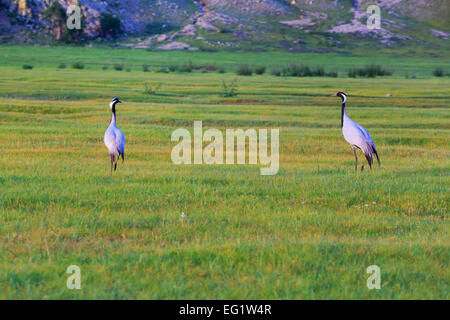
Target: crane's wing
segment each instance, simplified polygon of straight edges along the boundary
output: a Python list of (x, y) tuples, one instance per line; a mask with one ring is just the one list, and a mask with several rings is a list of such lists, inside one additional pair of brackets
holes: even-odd
[(120, 129), (116, 129), (115, 139), (117, 147), (117, 149), (123, 160), (124, 160), (125, 144), (125, 137), (123, 133)]
[(378, 163), (380, 164), (380, 162), (378, 154), (376, 148), (372, 139), (370, 135), (366, 129), (357, 123), (355, 123), (359, 128), (363, 135), (364, 135), (366, 144), (368, 144), (372, 150), (372, 152), (376, 155)]

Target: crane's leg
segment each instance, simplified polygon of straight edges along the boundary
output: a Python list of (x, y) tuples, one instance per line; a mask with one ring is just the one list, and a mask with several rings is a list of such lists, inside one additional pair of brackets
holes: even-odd
[(355, 160), (355, 171), (357, 174), (357, 167), (358, 169), (357, 164), (357, 160), (358, 160), (357, 158), (356, 149), (357, 148), (353, 147), (352, 148), (354, 152)]
[(117, 156), (116, 161), (115, 159), (114, 171), (116, 171), (117, 165), (120, 158), (120, 152)]
[(110, 170), (111, 168), (110, 172), (110, 176), (112, 176), (113, 167), (114, 161), (114, 155), (112, 154), (110, 154), (110, 161), (111, 165), (110, 168), (111, 166)]

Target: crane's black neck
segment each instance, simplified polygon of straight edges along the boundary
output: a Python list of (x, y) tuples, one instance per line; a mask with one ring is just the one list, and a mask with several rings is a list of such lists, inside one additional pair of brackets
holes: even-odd
[(116, 119), (116, 111), (115, 107), (116, 103), (113, 103), (112, 108), (112, 121), (115, 121)]
[(345, 111), (345, 103), (342, 103), (341, 114), (341, 129), (343, 126), (344, 117)]

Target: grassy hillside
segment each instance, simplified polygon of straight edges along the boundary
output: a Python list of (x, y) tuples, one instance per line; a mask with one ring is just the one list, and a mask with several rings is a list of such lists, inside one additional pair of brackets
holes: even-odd
[[(0, 46), (0, 236), (0, 298), (55, 299), (88, 298), (283, 299), (358, 298), (373, 299), (449, 299), (449, 187), (450, 79), (430, 76), (436, 66), (449, 67), (440, 60), (429, 58), (377, 58), (281, 53), (220, 53), (156, 52), (86, 48), (53, 48)], [(170, 161), (172, 131), (181, 126), (192, 130), (193, 120), (203, 120), (204, 128), (280, 128), (280, 172), (275, 176), (259, 176), (259, 165), (177, 166)], [(329, 96), (342, 89), (349, 94), (348, 115), (370, 131), (379, 152), (382, 165), (355, 175), (352, 151), (341, 135), (339, 99)], [(235, 75), (234, 70), (244, 61), (252, 65), (279, 66), (295, 61), (342, 71), (340, 78), (310, 78), (276, 77), (269, 74), (247, 77)], [(118, 124), (127, 137), (126, 161), (110, 179), (109, 160), (102, 138), (110, 119), (109, 101), (115, 95), (124, 101), (118, 108)], [(372, 61), (394, 67), (394, 76), (374, 79), (351, 79), (343, 76), (348, 67), (361, 66)], [(187, 61), (205, 65), (225, 66), (227, 72), (157, 73), (160, 67)], [(66, 289), (67, 267), (73, 264), (81, 266), (82, 290)], [(368, 290), (366, 268), (374, 263), (381, 268), (382, 290)], [(238, 96), (223, 98), (222, 81), (231, 82), (237, 77)], [(154, 95), (144, 94), (144, 82), (162, 85)], [(114, 62), (130, 65), (130, 72), (113, 70)], [(73, 69), (71, 64), (77, 61), (85, 62), (85, 70)], [(152, 65), (151, 72), (142, 72), (141, 64)], [(416, 79), (405, 79), (405, 73), (418, 74)], [(34, 65), (32, 70), (21, 69), (25, 63)], [(62, 62), (68, 66), (64, 69), (56, 67)]]

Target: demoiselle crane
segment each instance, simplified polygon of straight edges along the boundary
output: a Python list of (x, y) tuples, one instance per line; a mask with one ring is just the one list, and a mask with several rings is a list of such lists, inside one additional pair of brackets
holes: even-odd
[[(345, 139), (351, 146), (353, 150), (355, 157), (355, 171), (357, 171), (358, 166), (357, 162), (358, 160), (356, 152), (356, 148), (359, 148), (364, 154), (371, 168), (373, 161), (373, 154), (375, 154), (377, 158), (378, 164), (380, 165), (379, 157), (373, 141), (370, 135), (366, 129), (360, 125), (349, 118), (346, 113), (346, 107), (347, 95), (343, 92), (338, 92), (335, 96), (342, 98), (341, 121), (341, 126), (343, 135)], [(360, 170), (363, 171), (364, 169), (364, 162)]]
[(125, 137), (122, 131), (117, 128), (116, 121), (116, 104), (122, 102), (116, 97), (111, 100), (110, 105), (112, 112), (112, 117), (111, 122), (105, 133), (104, 138), (104, 142), (109, 151), (110, 156), (111, 170), (111, 174), (112, 176), (113, 166), (115, 171), (117, 167), (117, 163), (120, 157), (122, 157), (122, 162), (124, 161), (125, 143)]

